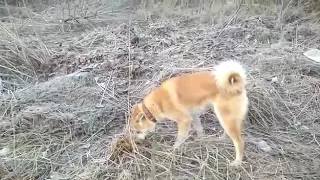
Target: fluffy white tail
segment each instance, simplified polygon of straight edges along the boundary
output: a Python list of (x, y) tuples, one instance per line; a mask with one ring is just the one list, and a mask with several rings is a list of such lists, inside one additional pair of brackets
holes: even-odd
[(216, 82), (217, 87), (219, 91), (219, 92), (223, 93), (234, 94), (238, 94), (244, 91), (244, 89), (246, 82), (246, 74), (245, 70), (239, 62), (230, 60), (231, 61), (225, 61), (220, 63), (214, 68), (213, 72)]

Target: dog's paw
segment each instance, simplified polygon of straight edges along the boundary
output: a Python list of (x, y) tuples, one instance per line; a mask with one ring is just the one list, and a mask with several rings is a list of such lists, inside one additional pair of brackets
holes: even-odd
[(242, 162), (238, 160), (235, 160), (231, 162), (230, 165), (230, 166), (235, 167), (240, 167), (242, 163)]
[(223, 134), (215, 140), (220, 141), (224, 141), (228, 140), (228, 135), (224, 133)]

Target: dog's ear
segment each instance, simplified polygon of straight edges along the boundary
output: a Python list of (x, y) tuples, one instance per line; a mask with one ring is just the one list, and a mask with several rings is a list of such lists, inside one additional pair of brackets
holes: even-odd
[(131, 106), (131, 111), (133, 111), (137, 108), (137, 104), (135, 104)]

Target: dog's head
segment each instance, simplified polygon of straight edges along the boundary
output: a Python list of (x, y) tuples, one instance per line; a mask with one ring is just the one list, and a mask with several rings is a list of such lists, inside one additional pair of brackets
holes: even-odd
[(153, 132), (155, 129), (155, 124), (146, 114), (143, 110), (142, 105), (142, 103), (137, 103), (139, 104), (136, 104), (132, 107), (130, 119), (130, 125), (136, 134), (136, 137), (140, 139), (145, 139), (145, 137), (149, 132)]

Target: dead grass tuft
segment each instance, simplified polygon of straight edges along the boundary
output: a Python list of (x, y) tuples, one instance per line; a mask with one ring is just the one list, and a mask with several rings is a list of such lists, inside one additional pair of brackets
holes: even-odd
[(134, 153), (135, 145), (135, 144), (131, 138), (130, 140), (130, 137), (122, 135), (123, 136), (118, 136), (111, 145), (110, 160), (116, 163), (119, 163), (120, 160), (123, 155), (131, 155)]

